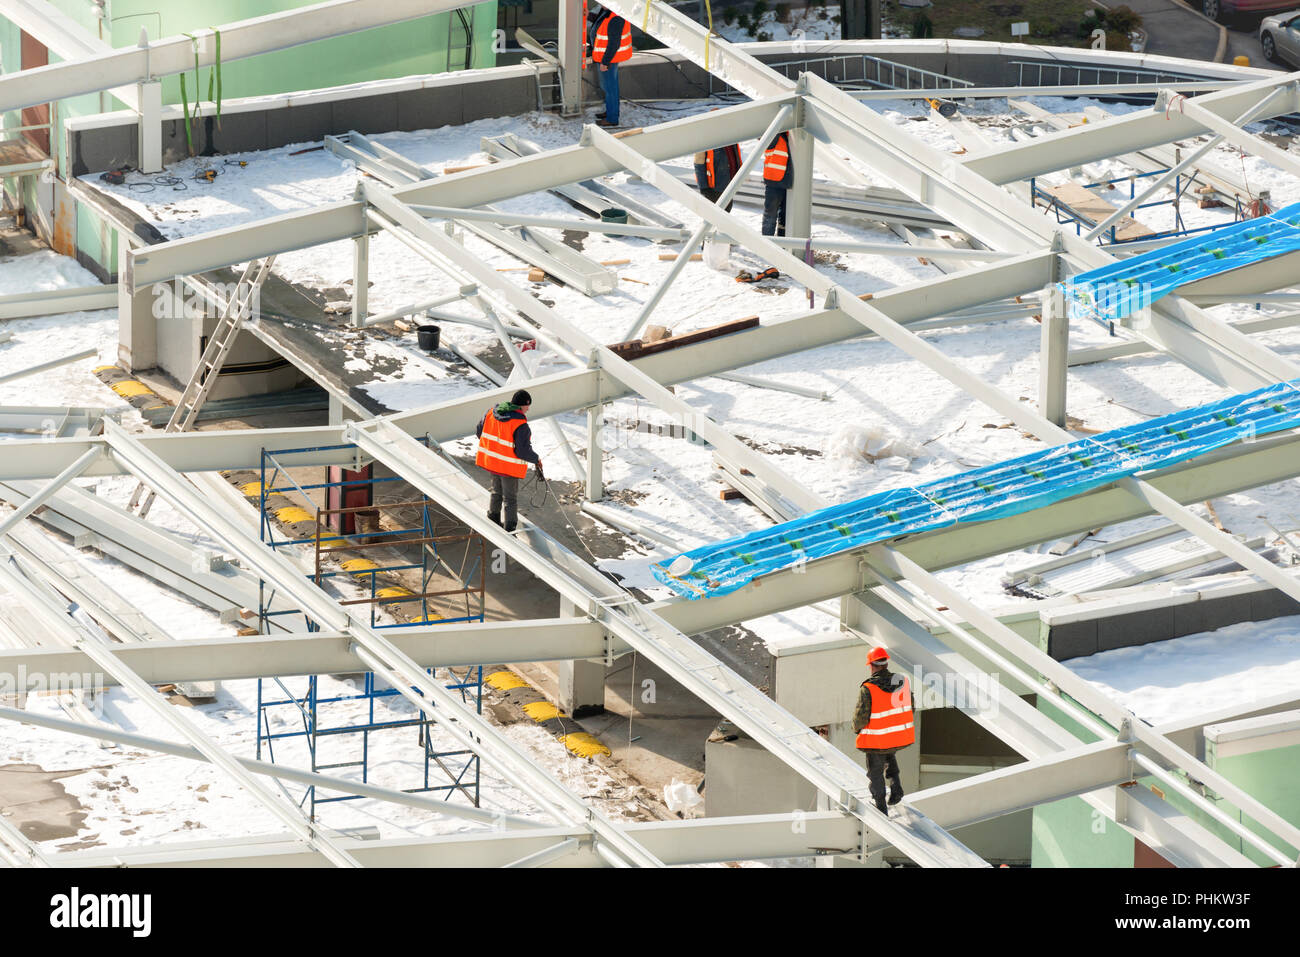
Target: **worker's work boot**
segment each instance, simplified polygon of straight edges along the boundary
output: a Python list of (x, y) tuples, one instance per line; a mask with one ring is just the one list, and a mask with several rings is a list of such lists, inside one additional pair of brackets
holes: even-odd
[(508, 533), (512, 533), (516, 530), (517, 526), (517, 522), (511, 521), (503, 526), (505, 531)]
[(889, 797), (887, 802), (889, 806), (893, 806), (899, 804), (904, 796), (904, 793), (901, 787), (895, 787), (890, 789)]
[(499, 526), (503, 525), (500, 515), (491, 511), (486, 513), (490, 521)]
[(888, 809), (885, 803), (878, 801), (873, 802), (878, 810), (883, 814), (888, 814)]

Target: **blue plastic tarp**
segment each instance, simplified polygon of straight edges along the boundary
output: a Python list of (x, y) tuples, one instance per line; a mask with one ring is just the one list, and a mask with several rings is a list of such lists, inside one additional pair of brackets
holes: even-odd
[(1279, 384), (962, 473), (911, 488), (892, 489), (807, 514), (795, 520), (731, 539), (702, 546), (652, 566), (653, 576), (683, 596), (692, 599), (726, 594), (763, 575), (854, 548), (968, 521), (984, 521), (1024, 512), (1071, 497), (1127, 476), (1168, 467), (1240, 440), (1300, 427), (1300, 381)]
[(1064, 292), (1069, 318), (1089, 318), (1105, 323), (1116, 321), (1145, 308), (1183, 285), (1300, 249), (1300, 206), (1299, 202), (1266, 216), (1231, 224), (1190, 239), (1074, 276), (1059, 286)]

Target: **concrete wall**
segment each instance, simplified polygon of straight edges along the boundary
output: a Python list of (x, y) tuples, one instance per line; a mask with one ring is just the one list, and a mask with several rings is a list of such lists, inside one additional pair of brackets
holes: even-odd
[(1059, 661), (1123, 647), (1128, 647), (1200, 633), (1244, 622), (1263, 621), (1300, 614), (1300, 604), (1275, 588), (1244, 578), (1239, 584), (1198, 591), (1152, 594), (1148, 589), (1143, 597), (1118, 598), (1113, 601), (1090, 601), (1085, 604), (1063, 605), (1043, 610), (1039, 646)]

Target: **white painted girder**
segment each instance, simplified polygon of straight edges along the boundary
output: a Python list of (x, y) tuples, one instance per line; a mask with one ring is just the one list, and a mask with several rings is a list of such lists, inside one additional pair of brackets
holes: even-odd
[[(196, 53), (190, 37), (176, 36), (153, 41), (150, 45), (125, 47), (0, 76), (0, 111), (7, 111), (143, 82), (196, 68)], [(464, 0), (386, 0), (381, 5), (370, 0), (329, 0), (315, 4), (218, 26), (221, 36), (221, 59), (223, 63), (316, 41), (464, 7)], [(198, 67), (213, 66), (216, 52), (211, 30), (199, 30)], [(16, 14), (25, 3), (19, 0), (9, 10)]]
[(201, 528), (235, 550), (240, 559), (274, 585), (297, 600), (304, 613), (324, 628), (346, 632), (351, 638), (350, 650), (410, 700), (461, 746), (492, 763), (505, 778), (528, 794), (543, 810), (558, 819), (579, 822), (627, 861), (653, 867), (659, 863), (603, 816), (590, 808), (542, 769), (526, 753), (447, 690), (354, 611), (342, 607), (307, 579), (288, 557), (268, 547), (242, 525), (234, 522), (153, 454), (139, 440), (112, 423), (106, 423), (106, 439), (114, 455), (134, 474)]

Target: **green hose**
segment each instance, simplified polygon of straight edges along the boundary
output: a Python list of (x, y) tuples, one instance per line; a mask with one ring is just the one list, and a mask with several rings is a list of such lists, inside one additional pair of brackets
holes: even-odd
[(194, 155), (191, 126), (191, 121), (186, 86), (185, 73), (180, 73), (180, 81), (181, 95), (184, 114), (184, 125), (188, 152), (190, 156)]

